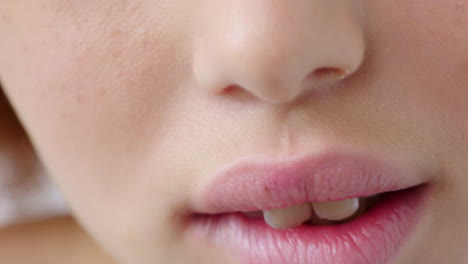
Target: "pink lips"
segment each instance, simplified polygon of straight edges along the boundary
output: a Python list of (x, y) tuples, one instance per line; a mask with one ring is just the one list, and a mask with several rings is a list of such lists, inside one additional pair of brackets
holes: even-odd
[[(188, 229), (194, 234), (229, 250), (250, 264), (263, 264), (342, 263), (346, 264), (375, 263), (387, 264), (395, 257), (403, 243), (414, 228), (425, 188), (410, 188), (424, 183), (422, 173), (412, 168), (367, 157), (340, 153), (329, 153), (322, 155), (305, 155), (301, 157), (274, 161), (242, 160), (222, 170), (194, 197), (194, 215)], [(327, 201), (366, 196), (391, 191), (400, 191), (389, 195), (384, 201), (367, 213), (351, 222), (334, 226), (302, 226), (286, 230), (275, 230), (266, 225), (262, 219), (250, 219), (237, 212), (253, 211), (279, 208), (309, 201)]]
[(379, 193), (405, 189), (423, 183), (420, 173), (411, 168), (406, 168), (375, 159), (354, 155), (335, 153), (330, 153), (323, 155), (308, 155), (295, 159), (288, 159), (280, 162), (249, 160), (241, 160), (219, 172), (209, 184), (202, 190), (195, 206), (196, 211), (202, 213), (220, 213), (224, 212), (266, 210), (273, 208), (279, 208), (309, 201), (315, 202), (340, 200), (352, 197), (361, 197)]

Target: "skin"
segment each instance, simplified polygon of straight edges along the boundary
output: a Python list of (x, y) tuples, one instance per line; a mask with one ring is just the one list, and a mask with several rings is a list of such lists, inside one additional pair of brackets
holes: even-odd
[(37, 262), (39, 258), (42, 263), (55, 264), (65, 263), (72, 264), (82, 264), (86, 263), (93, 264), (115, 264), (114, 260), (104, 254), (101, 248), (95, 243), (90, 238), (77, 224), (74, 220), (69, 217), (59, 217), (39, 221), (10, 226), (0, 230), (0, 260), (2, 263), (23, 264)]
[[(201, 243), (195, 246), (182, 222), (196, 201), (193, 194), (198, 186), (210, 180), (211, 174), (243, 155), (287, 156), (329, 147), (357, 150), (401, 159), (424, 172), (433, 189), (417, 228), (394, 263), (463, 263), (467, 261), (468, 223), (468, 139), (468, 55), (466, 48), (468, 41), (468, 2), (463, 0), (328, 1), (324, 0), (273, 1), (225, 0), (132, 1), (0, 0), (0, 80), (4, 90), (42, 163), (69, 203), (76, 219), (105, 252), (119, 263), (239, 263), (226, 252)], [(80, 230), (76, 225), (70, 223), (69, 230)]]

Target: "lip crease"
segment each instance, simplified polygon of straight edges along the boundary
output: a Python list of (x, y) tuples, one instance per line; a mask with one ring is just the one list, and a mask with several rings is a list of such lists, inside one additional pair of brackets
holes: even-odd
[(331, 152), (323, 154), (306, 155), (279, 160), (242, 159), (216, 173), (214, 178), (197, 193), (193, 207), (195, 212), (210, 214), (239, 211), (245, 212), (285, 207), (306, 202), (314, 202), (333, 201), (356, 197), (364, 197), (380, 193), (406, 189), (424, 183), (424, 175), (413, 167), (392, 163), (378, 159), (356, 154)]
[[(188, 225), (188, 233), (233, 253), (249, 264), (317, 263), (370, 264), (388, 264), (396, 256), (406, 240), (415, 228), (426, 192), (425, 175), (413, 167), (356, 154), (330, 152), (318, 155), (307, 155), (279, 160), (242, 159), (223, 169), (196, 193), (193, 200), (193, 214)], [(331, 201), (355, 197), (364, 197), (380, 193), (388, 193), (382, 201), (368, 212), (350, 222), (331, 226), (313, 226), (305, 225), (285, 230), (274, 230), (261, 219), (251, 219), (239, 212), (245, 212), (284, 207), (305, 202)]]

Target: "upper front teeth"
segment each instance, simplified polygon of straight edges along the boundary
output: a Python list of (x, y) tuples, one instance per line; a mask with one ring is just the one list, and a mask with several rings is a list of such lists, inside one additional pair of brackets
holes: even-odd
[(322, 202), (317, 202), (301, 204), (279, 209), (274, 209), (263, 212), (263, 216), (266, 223), (272, 227), (278, 229), (284, 229), (299, 226), (312, 217), (312, 210), (314, 210), (317, 216), (322, 219), (337, 221), (345, 219), (355, 214), (359, 208), (359, 198), (352, 198), (338, 201)]
[(345, 219), (353, 215), (358, 210), (359, 206), (359, 198), (353, 198), (349, 199), (337, 201), (323, 202), (317, 202), (311, 203), (318, 217), (322, 219), (332, 220), (336, 221)]
[(266, 223), (272, 227), (277, 229), (281, 229), (288, 228), (300, 225), (311, 217), (311, 211), (312, 209), (309, 203), (295, 205), (280, 209), (275, 209), (264, 211), (263, 215)]

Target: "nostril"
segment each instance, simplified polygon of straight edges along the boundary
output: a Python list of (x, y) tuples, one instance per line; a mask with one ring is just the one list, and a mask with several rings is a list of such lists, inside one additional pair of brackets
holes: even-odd
[(333, 67), (322, 67), (320, 68), (315, 70), (311, 73), (309, 75), (307, 79), (316, 79), (320, 80), (329, 79), (341, 79), (345, 77), (346, 73), (344, 69)]
[(224, 94), (231, 94), (235, 92), (237, 90), (242, 89), (237, 85), (229, 85), (227, 86), (223, 89), (221, 93)]
[(346, 78), (349, 74), (348, 70), (344, 68), (338, 67), (321, 67), (314, 70), (307, 75), (303, 82), (304, 87), (319, 88), (314, 90), (326, 91), (325, 90), (332, 91), (328, 89), (322, 89), (331, 86)]

